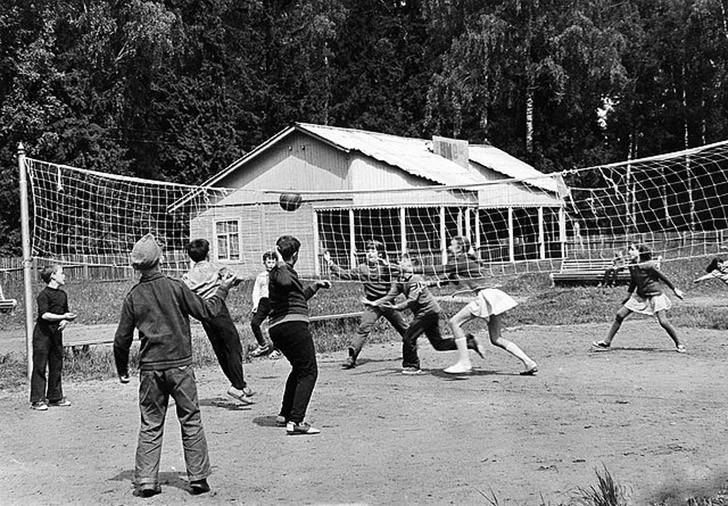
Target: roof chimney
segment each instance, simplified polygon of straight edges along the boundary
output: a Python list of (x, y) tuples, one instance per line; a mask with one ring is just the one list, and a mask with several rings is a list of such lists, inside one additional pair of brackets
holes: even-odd
[(469, 166), (469, 162), (468, 141), (448, 138), (437, 136), (433, 136), (432, 141), (432, 151), (437, 154), (455, 162), (463, 167), (468, 168)]

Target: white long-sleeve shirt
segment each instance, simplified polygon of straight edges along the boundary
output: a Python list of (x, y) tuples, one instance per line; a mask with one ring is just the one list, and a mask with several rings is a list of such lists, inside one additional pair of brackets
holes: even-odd
[(254, 309), (257, 309), (260, 299), (269, 297), (269, 275), (268, 271), (263, 271), (257, 275), (253, 286), (252, 299), (252, 304)]

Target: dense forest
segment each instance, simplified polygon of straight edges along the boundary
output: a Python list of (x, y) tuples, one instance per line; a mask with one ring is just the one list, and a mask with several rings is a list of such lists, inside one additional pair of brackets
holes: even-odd
[(401, 135), (427, 137), (434, 134), (494, 144), (547, 172), (629, 159), (728, 139), (728, 0), (338, 0), (0, 0), (0, 166), (4, 183), (0, 191), (0, 254), (19, 253), (19, 214), (16, 151), (21, 140), (32, 157), (100, 171), (194, 184), (200, 183), (273, 134), (298, 121), (366, 129)]

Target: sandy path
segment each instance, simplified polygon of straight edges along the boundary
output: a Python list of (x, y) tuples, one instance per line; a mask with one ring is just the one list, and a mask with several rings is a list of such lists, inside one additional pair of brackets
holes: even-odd
[(272, 424), (289, 366), (285, 361), (258, 360), (245, 366), (252, 386), (258, 391), (257, 404), (241, 409), (224, 397), (225, 381), (217, 367), (197, 371), (200, 396), (213, 467), (212, 493), (200, 498), (187, 495), (178, 424), (172, 410), (168, 419), (162, 464), (163, 494), (144, 501), (132, 496), (131, 478), (138, 423), (136, 380), (125, 387), (112, 380), (65, 384), (65, 389), (74, 406), (41, 412), (29, 411), (25, 391), (1, 392), (0, 499), (3, 504), (165, 504), (244, 502), (248, 504), (312, 504), (331, 503), (490, 504), (484, 496), (497, 497), (499, 504), (540, 504), (541, 495), (548, 504), (566, 502), (577, 488), (595, 484), (594, 469), (606, 465), (618, 482), (629, 485), (636, 505), (659, 495), (708, 493), (727, 481), (726, 422), (728, 390), (725, 331), (691, 330), (684, 333), (689, 355), (674, 353), (667, 337), (653, 320), (627, 322), (615, 342), (616, 349), (608, 353), (590, 352), (588, 343), (603, 336), (607, 323), (562, 327), (525, 327), (506, 333), (538, 361), (542, 372), (535, 378), (517, 376), (521, 365), (502, 351), (491, 348), (484, 361), (474, 356), (475, 374), (455, 379), (439, 372), (453, 360), (453, 353), (436, 353), (424, 342), (420, 347), (426, 375), (406, 378), (399, 373), (399, 345), (367, 346), (360, 367), (349, 372), (339, 369), (340, 355), (320, 355), (320, 374), (308, 418), (323, 430), (321, 436), (288, 437)]

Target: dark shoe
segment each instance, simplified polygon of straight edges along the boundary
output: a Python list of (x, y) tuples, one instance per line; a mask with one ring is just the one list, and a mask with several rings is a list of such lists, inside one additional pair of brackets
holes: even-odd
[(469, 333), (466, 335), (467, 349), (471, 349), (477, 353), (480, 357), (484, 359), (484, 355), (481, 349), (480, 343), (476, 337), (473, 334)]
[(355, 357), (351, 356), (348, 356), (342, 364), (342, 368), (345, 369), (352, 369), (356, 367), (356, 361)]
[(136, 495), (139, 497), (148, 498), (161, 493), (161, 488), (159, 485), (149, 484), (142, 484), (137, 488)]
[(519, 373), (520, 375), (525, 376), (533, 376), (537, 375), (538, 371), (538, 366), (534, 364), (533, 366)]
[(318, 434), (322, 431), (313, 427), (306, 422), (297, 423), (290, 421), (287, 423), (286, 430), (288, 435), (313, 435)]
[(210, 487), (206, 479), (191, 481), (190, 484), (190, 490), (191, 494), (195, 495), (199, 495), (210, 491)]
[(50, 407), (67, 407), (71, 406), (71, 402), (66, 398), (64, 397), (61, 399), (56, 401), (52, 401), (48, 403), (49, 408)]
[(228, 395), (233, 398), (245, 405), (250, 405), (254, 404), (254, 400), (250, 398), (250, 395), (245, 391), (248, 390), (252, 395), (252, 390), (246, 387), (246, 389), (240, 390), (232, 386), (227, 391)]

